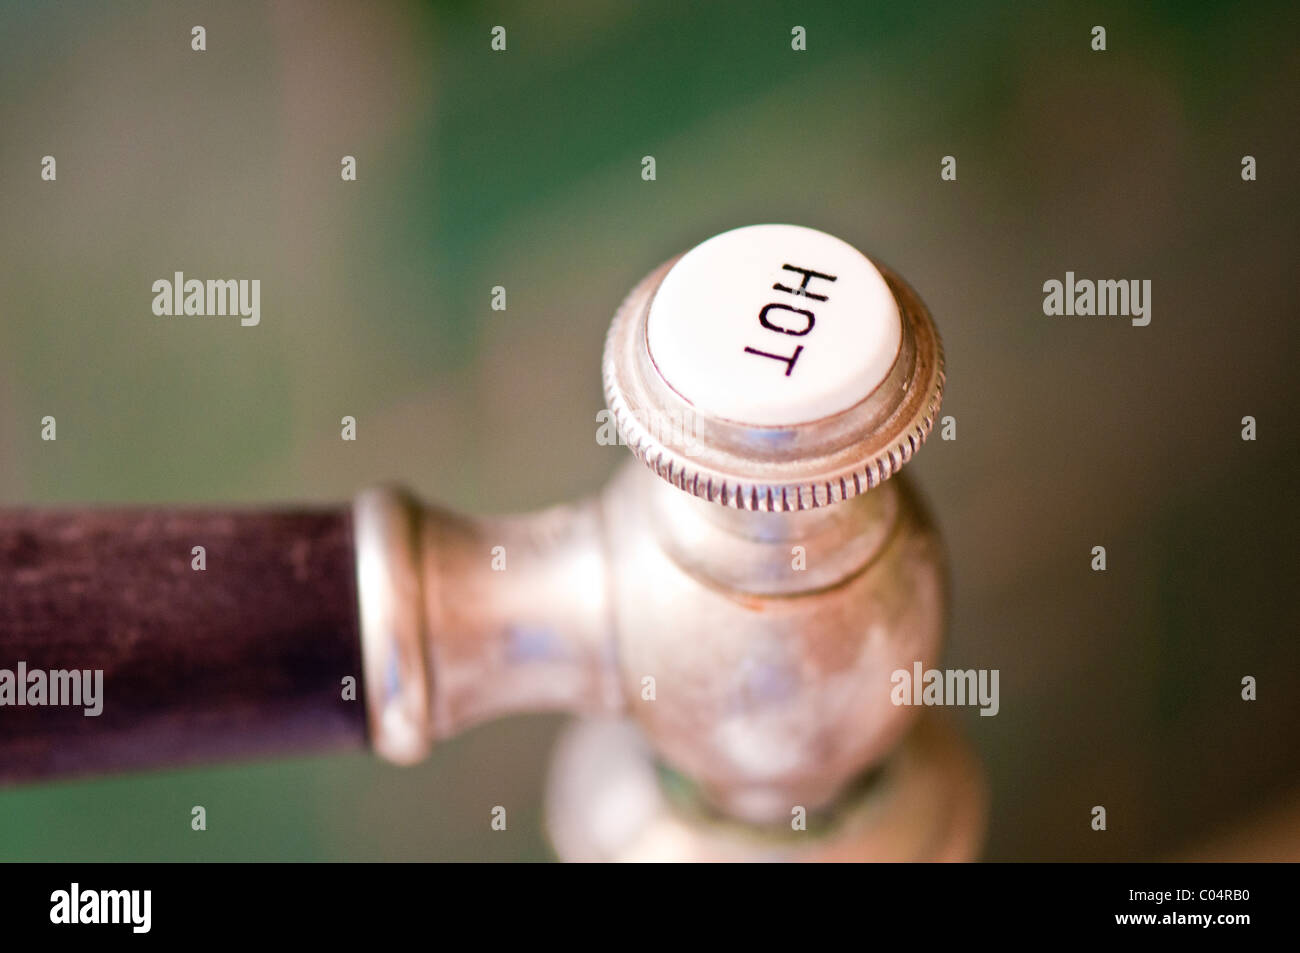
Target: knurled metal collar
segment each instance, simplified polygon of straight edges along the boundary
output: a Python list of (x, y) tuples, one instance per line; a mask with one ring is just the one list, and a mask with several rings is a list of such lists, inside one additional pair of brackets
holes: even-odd
[[(655, 474), (694, 496), (734, 508), (758, 511), (804, 510), (839, 502), (876, 487), (898, 471), (924, 442), (939, 414), (944, 383), (943, 347), (929, 313), (914, 291), (892, 271), (862, 257), (865, 266), (850, 257), (851, 247), (823, 233), (784, 225), (737, 228), (661, 265), (634, 288), (616, 312), (606, 340), (603, 362), (604, 394), (622, 440)], [(670, 290), (673, 313), (654, 329), (659, 350), (651, 354), (650, 314), (673, 268), (688, 258), (690, 267), (675, 275)], [(869, 318), (879, 322), (865, 346), (844, 324)], [(870, 316), (863, 312), (867, 281), (884, 281)], [(801, 422), (790, 415), (847, 401), (851, 405)], [(673, 362), (674, 387), (659, 365)], [(897, 327), (884, 292), (886, 286), (897, 310)], [(854, 401), (854, 380), (865, 395)], [(689, 400), (680, 390), (695, 392), (698, 400)], [(697, 343), (706, 353), (689, 352)]]

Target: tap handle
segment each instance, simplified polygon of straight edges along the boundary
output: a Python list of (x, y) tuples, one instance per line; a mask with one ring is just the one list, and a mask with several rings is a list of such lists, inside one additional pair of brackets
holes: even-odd
[(350, 513), (341, 508), (310, 511), (143, 510), (16, 510), (0, 512), (0, 782), (74, 773), (87, 774), (182, 763), (364, 745), (366, 734)]

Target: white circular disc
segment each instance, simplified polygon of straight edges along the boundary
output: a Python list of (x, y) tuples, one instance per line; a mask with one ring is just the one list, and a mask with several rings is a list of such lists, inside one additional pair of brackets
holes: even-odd
[(740, 227), (713, 237), (686, 253), (669, 271), (657, 291), (646, 322), (650, 358), (667, 384), (701, 413), (755, 427), (789, 427), (842, 412), (866, 398), (887, 377), (901, 346), (901, 321), (897, 303), (880, 271), (859, 250), (828, 234), (801, 226), (771, 224)]

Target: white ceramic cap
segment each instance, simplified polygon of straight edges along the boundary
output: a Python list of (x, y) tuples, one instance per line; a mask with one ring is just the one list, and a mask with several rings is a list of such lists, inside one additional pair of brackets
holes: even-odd
[(863, 401), (885, 380), (899, 352), (902, 333), (898, 305), (882, 274), (863, 254), (844, 241), (818, 230), (793, 225), (765, 224), (739, 228), (714, 236), (680, 257), (656, 291), (647, 319), (647, 342), (652, 362), (666, 383), (701, 414), (754, 427), (788, 427), (838, 414)]
[(940, 410), (944, 379), (942, 347), (925, 305), (900, 276), (875, 265), (846, 242), (817, 230), (789, 225), (757, 225), (724, 232), (653, 271), (632, 290), (616, 313), (607, 337), (602, 368), (606, 401), (623, 443), (660, 478), (699, 498), (744, 510), (792, 511), (838, 503), (879, 486), (907, 462), (927, 438)]

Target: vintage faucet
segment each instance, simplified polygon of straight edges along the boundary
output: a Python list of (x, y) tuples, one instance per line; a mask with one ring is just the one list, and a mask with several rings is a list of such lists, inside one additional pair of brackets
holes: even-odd
[[(596, 498), (518, 518), (471, 519), (419, 505), (397, 488), (367, 489), (347, 511), (10, 511), (0, 516), (0, 666), (21, 660), (29, 671), (103, 670), (103, 714), (39, 703), (0, 708), (0, 778), (24, 779), (367, 743), (384, 759), (409, 764), (467, 726), (508, 713), (564, 709), (584, 715), (561, 741), (548, 784), (547, 825), (559, 856), (579, 860), (972, 859), (982, 836), (985, 794), (973, 755), (940, 716), (890, 702), (891, 672), (937, 661), (946, 618), (942, 544), (912, 489), (894, 476), (925, 440), (938, 415), (944, 379), (941, 343), (924, 305), (903, 281), (836, 237), (793, 225), (758, 225), (724, 232), (654, 270), (617, 309), (602, 362), (611, 419), (635, 456)], [(202, 545), (204, 568), (190, 558)]]

